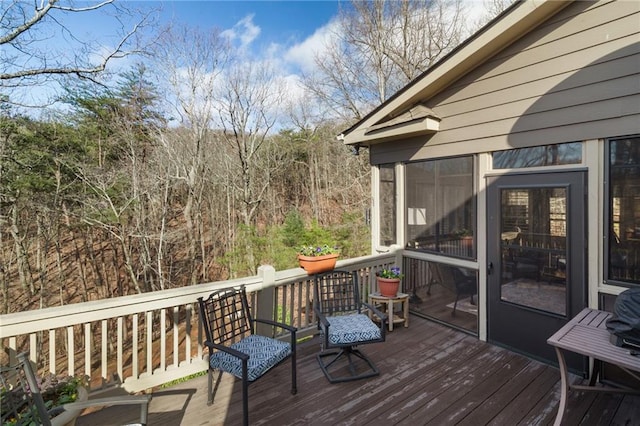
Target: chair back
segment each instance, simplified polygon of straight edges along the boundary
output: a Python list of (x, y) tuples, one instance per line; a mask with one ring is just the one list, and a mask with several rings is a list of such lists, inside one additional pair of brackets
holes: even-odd
[(456, 266), (442, 264), (435, 262), (429, 262), (433, 281), (454, 292), (472, 292), (474, 294), (477, 287), (475, 275), (468, 275), (463, 269)]
[(18, 425), (25, 425), (34, 424), (47, 426), (52, 425), (32, 367), (27, 354), (22, 352), (18, 356), (18, 362), (15, 366), (1, 368), (0, 378), (1, 390), (2, 394), (0, 410), (2, 425), (8, 423), (13, 419), (18, 419)]
[(449, 266), (445, 265), (435, 262), (429, 262), (429, 267), (431, 275), (431, 280), (433, 283), (437, 283), (450, 290), (454, 291), (455, 288), (453, 276)]
[(204, 328), (207, 340), (213, 343), (219, 344), (232, 343), (254, 332), (253, 321), (250, 312), (245, 286), (237, 288), (228, 288), (222, 289), (212, 292), (207, 299), (198, 298), (202, 323)]
[(319, 274), (315, 276), (315, 294), (314, 301), (316, 308), (325, 315), (328, 316), (347, 314), (361, 311), (361, 305), (358, 282), (356, 272), (334, 270), (326, 273)]

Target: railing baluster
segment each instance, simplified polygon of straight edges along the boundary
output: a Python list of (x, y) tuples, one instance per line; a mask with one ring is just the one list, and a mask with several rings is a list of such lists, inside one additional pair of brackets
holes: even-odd
[(296, 299), (295, 298), (295, 284), (290, 284), (285, 286), (288, 290), (289, 297), (285, 298), (283, 301), (283, 305), (286, 306), (288, 300), (288, 304), (287, 313), (284, 318), (288, 318), (290, 323), (293, 324), (296, 319), (294, 315), (296, 311), (295, 306)]
[(139, 378), (139, 362), (138, 357), (139, 353), (138, 346), (138, 313), (132, 315), (132, 377), (135, 379)]
[(125, 379), (123, 369), (123, 332), (124, 334), (123, 327), (123, 317), (117, 317), (117, 369), (119, 380), (123, 383)]
[(160, 312), (160, 371), (166, 371), (166, 313), (166, 309), (161, 309)]
[(198, 349), (197, 354), (198, 360), (202, 360), (203, 359), (204, 351), (203, 349), (205, 337), (204, 336), (204, 328), (202, 322), (200, 321), (200, 317), (199, 312), (197, 312), (198, 316), (198, 329), (197, 333), (198, 341)]
[(17, 338), (14, 336), (9, 338), (9, 345), (8, 343), (9, 351), (9, 365), (15, 365), (17, 362)]
[(104, 387), (108, 381), (108, 352), (108, 320), (102, 320), (101, 323), (101, 387)]
[(55, 347), (56, 339), (56, 330), (52, 328), (49, 332), (49, 369), (50, 373), (56, 375), (56, 351)]
[[(294, 285), (297, 290), (296, 294), (297, 296), (297, 301), (296, 305), (299, 307), (303, 307), (302, 290), (302, 285), (298, 283), (294, 284)], [(295, 320), (292, 317), (293, 323), (293, 324), (297, 326), (298, 327), (302, 327), (303, 326), (302, 319), (302, 309), (298, 309)]]
[(305, 302), (306, 307), (305, 312), (306, 313), (305, 326), (309, 326), (314, 317), (313, 306), (313, 290), (311, 286), (311, 282), (308, 278), (304, 283), (306, 293)]
[(178, 325), (179, 317), (179, 307), (173, 307), (173, 314), (172, 318), (173, 322), (173, 367), (178, 369), (179, 365), (179, 359), (178, 355), (179, 345), (179, 323)]
[(30, 333), (29, 338), (29, 350), (30, 354), (29, 358), (32, 360), (38, 360), (37, 353), (38, 353), (37, 334), (35, 333)]
[(185, 316), (186, 320), (185, 327), (185, 364), (190, 364), (192, 360), (191, 359), (191, 321), (192, 305), (188, 303), (185, 307), (186, 311), (186, 315)]
[(74, 334), (74, 330), (72, 325), (67, 328), (67, 352), (68, 370), (67, 375), (71, 376), (75, 375), (75, 353)]
[(152, 360), (153, 352), (153, 311), (146, 311), (146, 353), (147, 357), (146, 362), (146, 373), (150, 376), (153, 372), (153, 358)]
[(85, 365), (85, 375), (91, 378), (91, 353), (92, 349), (91, 340), (92, 333), (91, 332), (91, 323), (84, 323), (84, 343), (85, 349), (84, 347), (85, 355), (84, 359)]

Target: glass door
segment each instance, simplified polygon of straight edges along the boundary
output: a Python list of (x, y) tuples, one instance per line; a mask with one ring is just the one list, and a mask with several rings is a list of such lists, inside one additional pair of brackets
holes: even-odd
[[(580, 172), (565, 173), (527, 174), (489, 178), (488, 201), (488, 258), (490, 262), (489, 288), (488, 329), (489, 340), (541, 360), (553, 363), (557, 362), (553, 349), (546, 344), (546, 339), (586, 305), (586, 284), (585, 269), (586, 247), (584, 227), (586, 222), (584, 173)], [(570, 361), (572, 369), (582, 371), (585, 366), (581, 357), (574, 357)]]

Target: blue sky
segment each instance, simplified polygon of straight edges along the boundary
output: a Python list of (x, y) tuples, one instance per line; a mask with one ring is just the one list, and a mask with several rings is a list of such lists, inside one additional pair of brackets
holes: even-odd
[(184, 1), (146, 2), (151, 5), (159, 5), (162, 9), (161, 20), (187, 23), (191, 25), (196, 25), (204, 29), (216, 27), (225, 30), (230, 29), (246, 18), (250, 18), (252, 23), (260, 29), (260, 43), (266, 43), (291, 44), (300, 42), (310, 36), (319, 28), (325, 25), (337, 14), (340, 4), (336, 1), (209, 1)]
[[(275, 57), (290, 73), (298, 73), (303, 67), (312, 65), (314, 51), (321, 49), (329, 32), (332, 19), (336, 17), (340, 7), (348, 7), (348, 1), (326, 0), (292, 0), (286, 1), (264, 0), (253, 1), (231, 0), (222, 1), (218, 0), (168, 0), (164, 1), (146, 0), (127, 1), (123, 0), (116, 0), (116, 4), (121, 4), (130, 9), (152, 10), (156, 25), (150, 32), (170, 24), (180, 24), (205, 31), (217, 29), (229, 38), (235, 48), (242, 48), (255, 60)], [(65, 15), (65, 24), (82, 40), (99, 40), (107, 46), (115, 44), (119, 39), (116, 35), (118, 25), (113, 8), (106, 7), (101, 10), (87, 13), (69, 14)], [(124, 61), (113, 61), (111, 70), (121, 68), (134, 58), (129, 58)], [(124, 20), (124, 27), (128, 30), (136, 23), (121, 15), (117, 18)], [(74, 50), (69, 47), (62, 47), (67, 51)], [(149, 27), (145, 31), (149, 33)]]
[[(155, 31), (170, 23), (199, 28), (204, 31), (214, 29), (224, 32), (236, 48), (242, 47), (254, 61), (275, 57), (284, 74), (298, 74), (302, 67), (313, 64), (313, 50), (321, 47), (329, 23), (338, 13), (340, 2), (332, 0), (253, 1), (169, 0), (116, 0), (115, 4), (131, 9), (151, 10), (156, 23), (153, 28), (147, 28), (143, 31), (152, 39)], [(130, 31), (140, 15), (131, 19), (109, 5), (98, 10), (79, 13), (52, 12), (51, 20), (43, 21), (37, 30), (40, 38), (36, 46), (56, 59), (73, 62), (73, 54), (79, 52), (82, 42), (87, 41), (92, 44), (91, 54), (101, 59), (103, 53), (110, 50), (121, 38), (123, 31)], [(26, 96), (26, 104), (39, 104), (38, 99), (58, 90), (53, 86), (34, 87), (23, 89), (13, 89), (12, 97)], [(112, 60), (107, 69), (116, 73), (141, 59), (128, 56), (125, 60)], [(75, 3), (79, 7), (97, 4), (101, 0), (81, 0)], [(62, 31), (60, 26), (53, 25), (53, 18), (70, 31)], [(61, 5), (68, 5), (66, 0), (62, 0)]]
[[(128, 8), (137, 9), (157, 10), (158, 28), (170, 23), (181, 24), (196, 27), (202, 30), (217, 29), (229, 36), (235, 47), (245, 48), (256, 61), (268, 56), (279, 58), (293, 73), (297, 73), (306, 66), (310, 66), (313, 61), (313, 52), (321, 51), (331, 29), (332, 19), (336, 17), (341, 7), (349, 7), (349, 0), (163, 0), (116, 0), (115, 4), (121, 4)], [(94, 40), (109, 40), (108, 34), (114, 35), (116, 23), (113, 8), (106, 7), (99, 11), (87, 13), (69, 14), (65, 18), (73, 21), (72, 27), (81, 28), (79, 39)], [(483, 0), (465, 0), (465, 2), (477, 6), (482, 4)], [(111, 45), (119, 40), (113, 36)], [(91, 0), (86, 3), (96, 3), (100, 0)]]
[(320, 49), (332, 19), (338, 14), (340, 2), (327, 0), (319, 1), (302, 0), (282, 1), (265, 0), (261, 1), (175, 1), (156, 2), (150, 1), (145, 3), (161, 8), (160, 22), (181, 23), (206, 29), (217, 28), (230, 38), (234, 46), (246, 48), (256, 61), (268, 56), (278, 58), (281, 66), (286, 68), (292, 73), (297, 73), (305, 66), (311, 66), (314, 52)]
[[(341, 7), (349, 7), (349, 0), (255, 0), (251, 1), (235, 0), (116, 0), (115, 4), (120, 4), (127, 8), (152, 10), (157, 21), (150, 34), (169, 23), (180, 24), (205, 30), (218, 29), (232, 41), (232, 45), (253, 61), (270, 60), (277, 64), (284, 79), (293, 80), (303, 71), (312, 71), (315, 66), (314, 56), (326, 48), (328, 40), (334, 32), (333, 21)], [(93, 45), (92, 54), (99, 58), (119, 41), (123, 31), (129, 31), (137, 21), (130, 21), (112, 7), (108, 6), (96, 11), (79, 13), (64, 13), (56, 16), (73, 34), (75, 39), (59, 29), (41, 33), (41, 42), (54, 58), (72, 58), (80, 42), (87, 41), (96, 42), (104, 47)], [(128, 57), (122, 60), (113, 60), (107, 69), (117, 73), (140, 59)], [(37, 97), (40, 93), (56, 89), (43, 87), (41, 91), (30, 87), (26, 92), (29, 97)], [(101, 0), (80, 0), (76, 5), (95, 4)], [(475, 5), (482, 5), (482, 0), (464, 0)]]

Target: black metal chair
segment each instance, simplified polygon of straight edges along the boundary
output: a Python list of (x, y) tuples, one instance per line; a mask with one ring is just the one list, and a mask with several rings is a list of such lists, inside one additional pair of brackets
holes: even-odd
[(458, 301), (463, 297), (469, 296), (470, 305), (476, 305), (477, 302), (473, 299), (477, 292), (477, 280), (474, 274), (467, 273), (463, 268), (451, 267), (451, 271), (453, 275), (453, 278), (456, 291), (456, 301), (455, 299), (452, 315), (455, 315)]
[(53, 417), (63, 415), (64, 411), (81, 410), (92, 407), (100, 407), (118, 405), (140, 405), (140, 422), (136, 425), (147, 425), (148, 407), (151, 399), (151, 395), (134, 396), (130, 395), (93, 399), (85, 401), (68, 403), (48, 409), (39, 388), (38, 382), (27, 353), (19, 353), (18, 358), (18, 363), (10, 367), (2, 367), (0, 376), (1, 388), (1, 424), (34, 425), (51, 426)]
[[(213, 370), (219, 370), (218, 382), (223, 371), (229, 373), (242, 380), (243, 410), (244, 425), (248, 425), (248, 386), (272, 368), (290, 358), (291, 362), (291, 394), (297, 394), (296, 367), (296, 328), (283, 323), (264, 319), (254, 319), (251, 314), (245, 287), (227, 288), (215, 291), (206, 299), (198, 298), (202, 323), (205, 331), (206, 339), (205, 344), (209, 350), (208, 393), (208, 405), (212, 404), (214, 399), (213, 378)], [(261, 323), (286, 330), (290, 333), (290, 342), (256, 334), (256, 323)]]
[(461, 298), (469, 296), (471, 305), (476, 305), (474, 297), (477, 293), (477, 281), (475, 275), (466, 273), (464, 269), (435, 262), (429, 262), (431, 279), (428, 285), (427, 294), (430, 294), (432, 284), (439, 284), (455, 293), (456, 297), (451, 314), (452, 316), (456, 315), (457, 305)]
[[(378, 375), (379, 371), (373, 362), (356, 347), (360, 345), (385, 341), (385, 335), (387, 316), (371, 305), (360, 301), (357, 275), (352, 272), (335, 270), (330, 272), (315, 275), (315, 284), (314, 311), (317, 317), (319, 330), (321, 331), (322, 349), (317, 355), (317, 359), (323, 372), (330, 383), (344, 382), (372, 377)], [(380, 320), (378, 326), (363, 311), (365, 307)], [(365, 362), (355, 362), (359, 359)]]

